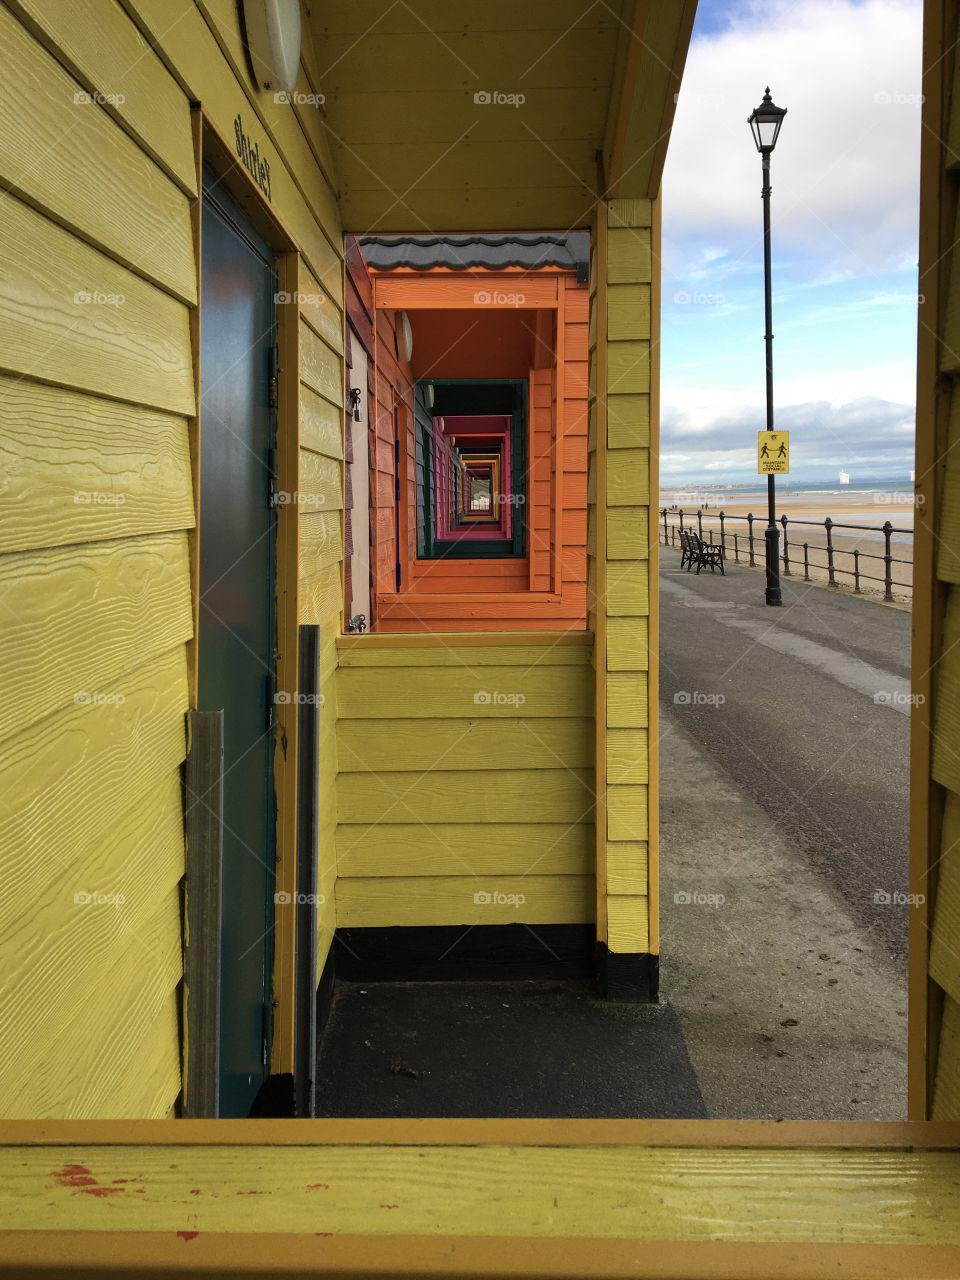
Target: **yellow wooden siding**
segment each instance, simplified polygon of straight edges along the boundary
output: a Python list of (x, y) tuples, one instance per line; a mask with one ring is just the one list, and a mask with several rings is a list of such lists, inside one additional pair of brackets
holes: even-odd
[(194, 522), (187, 421), (183, 418), (0, 375), (0, 469), (3, 475), (3, 500), (0, 504), (0, 552), (109, 540), (191, 527)]
[[(196, 275), (185, 184), (174, 177), (179, 151), (160, 142), (167, 123), (150, 130), (169, 163), (144, 152), (116, 106), (82, 99), (95, 84), (72, 70), (51, 32), (71, 11), (36, 3), (28, 32), (11, 12), (0, 13), (0, 33), (13, 75), (0, 155), (4, 233), (0, 247), (0, 413), (4, 480), (0, 514), (0, 598), (6, 642), (0, 662), (0, 757), (5, 803), (0, 829), (0, 1091), (6, 1116), (168, 1117), (180, 1092), (179, 991), (182, 951), (180, 887), (184, 866), (181, 783), (188, 690), (185, 646), (193, 633), (186, 531), (194, 525), (187, 419), (195, 409), (188, 303), (196, 299)], [(182, 102), (183, 146), (192, 158), (189, 105), (117, 6), (103, 4), (120, 46), (134, 44), (145, 57), (144, 83)], [(84, 32), (75, 41), (79, 61), (90, 51)]]
[(10, 6), (92, 94), (99, 94), (104, 109), (113, 114), (139, 143), (189, 194), (197, 194), (196, 169), (190, 125), (190, 104), (185, 94), (115, 0), (71, 0), (68, 6), (61, 0), (10, 0)]
[(8, 194), (0, 192), (0, 218), (5, 230), (0, 242), (0, 362), (4, 369), (78, 389), (188, 415), (194, 413), (195, 403), (187, 307)]
[(462, 925), (469, 926), (519, 923), (530, 924), (579, 924), (593, 919), (593, 876), (579, 875), (446, 875), (440, 877), (337, 879), (337, 921), (341, 927)]
[(593, 919), (593, 752), (592, 677), (587, 646), (515, 643), (506, 635), (500, 642), (480, 645), (449, 636), (441, 647), (425, 638), (387, 647), (372, 641), (343, 648), (337, 682), (339, 774), (337, 780), (338, 846), (337, 922), (344, 926), (508, 923), (585, 923)]
[(120, 126), (9, 12), (0, 9), (0, 46), (4, 49), (6, 72), (4, 93), (0, 98), (0, 174), (4, 187), (22, 194), (30, 202), (124, 263), (189, 303), (197, 300), (188, 198)]
[[(179, 1090), (178, 1042), (159, 1047), (167, 1025), (153, 1018), (175, 995), (181, 952), (179, 911), (166, 907), (184, 871), (179, 769), (185, 754), (184, 716), (188, 700), (185, 653), (181, 643), (116, 678), (105, 701), (73, 702), (0, 743), (5, 805), (0, 824), (0, 922), (4, 1018), (0, 1027), (0, 1086), (6, 1115), (59, 1116), (166, 1115)], [(159, 1055), (170, 1068), (152, 1083), (153, 1103), (145, 1112), (136, 1100), (145, 1088), (137, 1067), (141, 1054)]]
[[(917, 590), (914, 624), (914, 685), (933, 705), (914, 708), (911, 891), (932, 900), (931, 908), (915, 907), (911, 913), (911, 1105), (913, 1114), (953, 1120), (960, 1118), (960, 705), (960, 471), (957, 466), (960, 438), (960, 390), (955, 376), (960, 370), (960, 260), (955, 241), (956, 140), (960, 135), (960, 100), (957, 96), (956, 6), (926, 5), (924, 46), (930, 48), (929, 68), (925, 68), (921, 161), (920, 316), (918, 347), (917, 432)], [(924, 988), (922, 966), (925, 959), (930, 980)], [(922, 1006), (928, 996), (931, 1017)], [(935, 786), (929, 788), (928, 768)]]
[(652, 206), (647, 200), (614, 200), (599, 211), (605, 224), (594, 247), (593, 275), (595, 286), (592, 304), (591, 335), (595, 349), (590, 363), (594, 400), (591, 410), (591, 503), (597, 503), (604, 521), (599, 539), (594, 519), (590, 571), (603, 613), (598, 659), (598, 769), (602, 769), (603, 824), (598, 833), (597, 857), (601, 867), (601, 938), (612, 952), (643, 953), (651, 949), (648, 910), (651, 869), (648, 849), (651, 757), (648, 639), (651, 529), (650, 423), (652, 288)]
[[(337, 304), (343, 303), (341, 228), (331, 187), (317, 168), (316, 156), (305, 141), (301, 121), (310, 119), (308, 113), (295, 115), (289, 105), (275, 102), (273, 93), (257, 93), (241, 60), (236, 58), (239, 24), (238, 8), (220, 6), (222, 22), (216, 24), (219, 36), (235, 57), (229, 60), (200, 8), (191, 0), (124, 0), (127, 8), (149, 37), (161, 59), (186, 84), (193, 98), (201, 103), (223, 138), (233, 139), (235, 117), (240, 114), (250, 140), (278, 162), (271, 164), (271, 211), (279, 218), (318, 281)], [(297, 92), (311, 92), (301, 73)], [(319, 113), (311, 107), (317, 129), (322, 130)], [(262, 121), (270, 122), (269, 132)]]
[(115, 679), (144, 661), (190, 639), (193, 630), (186, 534), (177, 532), (116, 541), (52, 548), (0, 558), (0, 612), (4, 617), (4, 644), (0, 650), (0, 737), (5, 737), (64, 705), (111, 699)]
[[(198, 297), (189, 201), (197, 193), (193, 99), (231, 146), (235, 116), (271, 159), (272, 210), (300, 253), (290, 303), (300, 316), (299, 491), (288, 496), (299, 524), (299, 620), (322, 626), (319, 880), (321, 964), (335, 924), (336, 637), (341, 625), (342, 499), (342, 243), (325, 129), (315, 108), (289, 107), (254, 89), (244, 64), (237, 5), (171, 0), (16, 0), (0, 16), (0, 33), (14, 76), (0, 150), (0, 219), (0, 460), (5, 478), (0, 518), (0, 595), (10, 641), (0, 659), (0, 763), (9, 782), (0, 830), (0, 879), (9, 927), (0, 932), (0, 998), (10, 1013), (0, 1034), (0, 1085), (7, 1115), (169, 1116), (179, 1093), (180, 882), (184, 865), (180, 781), (188, 692), (185, 645), (192, 635), (187, 531), (194, 525), (189, 429), (196, 409), (190, 306)], [(76, 892), (124, 893), (126, 908), (80, 905), (63, 896), (76, 879)]]

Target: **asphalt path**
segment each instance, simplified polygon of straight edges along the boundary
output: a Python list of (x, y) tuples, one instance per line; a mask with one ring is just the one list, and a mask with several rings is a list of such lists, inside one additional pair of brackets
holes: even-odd
[[(766, 607), (762, 572), (728, 565), (726, 575), (680, 571), (679, 554), (661, 547), (661, 698), (666, 713), (741, 793), (764, 811), (777, 840), (784, 842), (898, 967), (906, 961), (906, 911), (896, 905), (907, 890), (907, 848), (910, 612), (827, 587), (784, 578), (782, 609)], [(724, 857), (722, 830), (717, 830), (716, 857)], [(668, 742), (664, 744), (663, 770), (671, 768)]]

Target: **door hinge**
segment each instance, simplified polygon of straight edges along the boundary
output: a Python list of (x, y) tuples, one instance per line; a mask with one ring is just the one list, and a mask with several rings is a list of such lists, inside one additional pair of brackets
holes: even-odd
[(279, 353), (277, 345), (272, 345), (268, 351), (268, 407), (276, 409), (278, 405), (278, 387)]

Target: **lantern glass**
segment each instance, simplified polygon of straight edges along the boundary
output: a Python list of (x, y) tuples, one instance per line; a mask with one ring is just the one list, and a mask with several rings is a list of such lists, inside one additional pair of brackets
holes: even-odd
[(756, 108), (748, 119), (757, 149), (762, 153), (769, 153), (774, 149), (786, 110), (778, 107), (772, 101), (768, 87), (760, 105)]

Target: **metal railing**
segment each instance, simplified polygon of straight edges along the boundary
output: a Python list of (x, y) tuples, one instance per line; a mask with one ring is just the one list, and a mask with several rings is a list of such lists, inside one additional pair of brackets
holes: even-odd
[[(883, 599), (894, 601), (894, 587), (910, 593), (913, 583), (899, 580), (894, 576), (894, 565), (912, 566), (912, 557), (907, 559), (893, 555), (893, 537), (897, 535), (912, 537), (912, 529), (896, 528), (887, 520), (882, 525), (874, 526), (837, 522), (828, 517), (823, 521), (793, 519), (784, 514), (777, 519), (782, 531), (780, 542), (782, 567), (785, 576), (798, 576), (802, 556), (803, 580), (811, 583), (811, 553), (824, 552), (825, 564), (812, 566), (825, 571), (829, 585), (840, 587), (839, 576), (852, 579), (854, 593), (862, 594), (862, 582), (883, 584)], [(741, 543), (749, 566), (757, 566), (757, 547), (763, 560), (766, 516), (730, 515), (723, 511), (704, 513), (702, 508), (693, 513), (663, 507), (660, 512), (664, 545), (677, 546), (677, 535), (681, 529), (694, 529), (703, 540), (713, 544), (715, 532), (726, 556), (732, 551), (735, 562), (741, 562)], [(837, 545), (834, 539), (835, 531), (882, 533), (884, 541), (884, 553)], [(798, 526), (825, 530), (825, 543), (790, 540), (790, 532)], [(738, 522), (746, 525), (745, 533), (729, 530), (727, 525)], [(862, 560), (868, 562), (868, 568), (877, 562), (878, 573), (867, 572), (861, 565)]]

